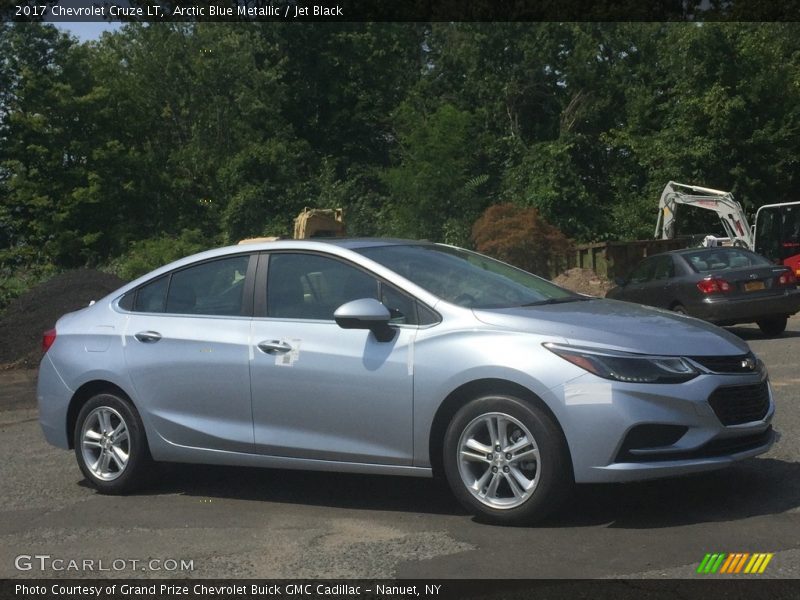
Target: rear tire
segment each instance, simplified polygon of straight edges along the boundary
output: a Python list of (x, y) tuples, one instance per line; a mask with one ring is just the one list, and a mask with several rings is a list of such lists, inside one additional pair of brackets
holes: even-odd
[(765, 319), (757, 321), (757, 324), (763, 333), (770, 336), (777, 336), (782, 334), (786, 330), (788, 319), (787, 317), (774, 317), (776, 318)]
[(679, 303), (674, 305), (671, 309), (674, 312), (679, 314), (688, 315), (688, 313), (684, 306)]
[(483, 520), (494, 523), (512, 525), (529, 524), (542, 519), (552, 512), (569, 489), (573, 479), (569, 456), (560, 430), (549, 415), (539, 408), (516, 397), (505, 395), (488, 395), (474, 399), (459, 410), (448, 427), (444, 441), (444, 471), (451, 490), (462, 505)]
[(102, 393), (94, 396), (83, 405), (77, 417), (74, 432), (74, 444), (77, 461), (85, 477), (102, 494), (121, 494), (129, 492), (141, 486), (152, 471), (153, 462), (149, 450), (143, 425), (137, 411), (128, 401), (110, 393)]

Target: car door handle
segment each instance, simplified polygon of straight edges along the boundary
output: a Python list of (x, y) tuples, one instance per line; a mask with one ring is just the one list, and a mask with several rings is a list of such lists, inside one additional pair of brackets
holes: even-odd
[(273, 340), (271, 341), (263, 341), (257, 345), (259, 349), (263, 352), (267, 354), (282, 354), (288, 352), (292, 350), (291, 346), (278, 340)]
[(153, 331), (144, 331), (136, 334), (134, 336), (137, 340), (143, 343), (154, 343), (159, 341), (162, 337), (160, 333)]

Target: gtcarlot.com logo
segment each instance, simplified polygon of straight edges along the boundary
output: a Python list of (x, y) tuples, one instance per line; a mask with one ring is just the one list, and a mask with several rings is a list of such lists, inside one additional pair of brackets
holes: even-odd
[(43, 554), (29, 555), (25, 554), (16, 556), (14, 563), (15, 568), (19, 571), (75, 571), (82, 572), (117, 571), (194, 571), (194, 560), (164, 558), (150, 558), (146, 559), (120, 558), (111, 559), (105, 558), (64, 558)]
[(773, 553), (707, 553), (697, 569), (697, 573), (702, 574), (763, 574), (767, 566), (773, 557)]

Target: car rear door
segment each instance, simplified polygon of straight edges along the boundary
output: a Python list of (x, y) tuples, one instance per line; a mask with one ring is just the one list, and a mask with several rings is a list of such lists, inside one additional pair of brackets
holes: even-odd
[(143, 414), (160, 437), (172, 444), (200, 448), (246, 452), (253, 452), (253, 436), (248, 357), (253, 284), (257, 255), (243, 254), (200, 263), (178, 270), (141, 287), (134, 292), (124, 338), (126, 362)]
[(652, 268), (649, 274), (649, 279), (645, 282), (641, 284), (641, 298), (640, 302), (647, 305), (664, 308), (669, 308), (674, 296), (670, 288), (674, 279), (675, 269), (672, 255), (665, 254), (652, 257)]
[[(336, 257), (313, 253), (293, 252), (277, 252), (261, 255), (256, 282), (256, 316), (252, 322), (251, 379), (256, 452), (275, 456), (379, 464), (410, 465), (413, 457), (412, 437), (413, 389), (414, 300), (380, 282), (370, 274)], [(395, 335), (391, 341), (378, 341), (369, 330), (341, 329), (332, 318), (335, 308), (351, 300), (379, 296), (395, 317)]]

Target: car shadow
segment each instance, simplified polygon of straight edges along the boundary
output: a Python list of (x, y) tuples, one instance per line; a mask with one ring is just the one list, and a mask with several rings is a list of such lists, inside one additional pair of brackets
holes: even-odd
[(609, 528), (638, 529), (663, 528), (713, 522), (735, 521), (755, 517), (786, 512), (800, 506), (800, 463), (770, 458), (749, 459), (726, 469), (682, 477), (635, 483), (576, 486), (576, 491), (565, 509), (551, 519), (548, 525), (555, 527), (577, 527), (604, 524)]
[[(702, 474), (645, 482), (618, 484), (578, 485), (559, 511), (537, 526), (548, 528), (607, 527), (629, 529), (661, 528), (710, 522), (732, 521), (784, 512), (800, 507), (800, 464), (772, 458), (761, 458), (744, 461), (730, 468)], [(437, 479), (215, 466), (162, 464), (155, 482), (139, 495), (181, 494), (195, 497), (246, 500), (336, 508), (460, 516), (469, 515), (455, 500), (444, 481)]]
[(445, 482), (437, 479), (397, 476), (368, 475), (311, 471), (162, 463), (158, 465), (158, 475), (155, 482), (141, 491), (142, 495), (177, 493), (190, 496), (258, 501), (348, 509), (413, 512), (448, 515), (463, 515), (467, 514), (452, 496)]

